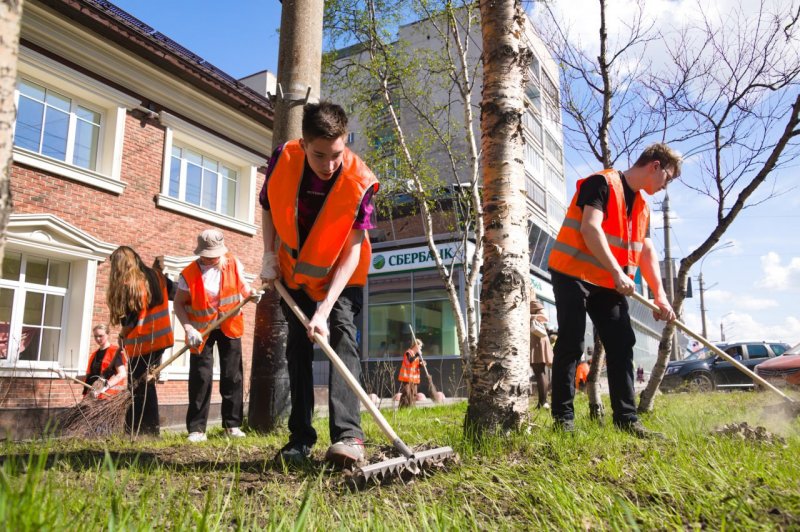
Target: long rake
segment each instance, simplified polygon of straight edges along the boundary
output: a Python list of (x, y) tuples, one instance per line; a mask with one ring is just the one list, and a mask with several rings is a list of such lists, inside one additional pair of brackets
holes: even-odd
[[(191, 347), (187, 344), (155, 368), (146, 373), (132, 383), (131, 387), (107, 399), (94, 399), (87, 395), (81, 402), (67, 410), (58, 416), (57, 423), (60, 428), (62, 435), (73, 437), (102, 437), (121, 433), (124, 429), (125, 416), (133, 401), (132, 390), (151, 380), (157, 379), (161, 371), (180, 357)], [(211, 323), (206, 329), (201, 332), (201, 336), (205, 338), (225, 321), (239, 312), (244, 305), (257, 297), (252, 295), (241, 301), (233, 308)], [(267, 285), (263, 285), (259, 290), (264, 290)]]
[[(396, 476), (400, 477), (407, 472), (413, 475), (420, 473), (422, 467), (426, 467), (440, 463), (449, 458), (454, 457), (454, 450), (448, 446), (422, 451), (415, 453), (401, 440), (355, 378), (324, 336), (316, 332), (313, 338), (327, 356), (336, 370), (342, 377), (350, 388), (356, 395), (394, 447), (403, 457), (391, 459), (376, 463), (354, 468), (353, 472), (357, 482), (373, 480), (381, 481)], [(280, 281), (276, 279), (274, 286), (287, 304), (304, 326), (308, 326), (309, 320)]]
[[(737, 360), (717, 347), (707, 339), (691, 329), (679, 320), (675, 319), (672, 323), (687, 334), (704, 345), (718, 356), (729, 362), (738, 370), (776, 394), (789, 404), (797, 405), (797, 401), (788, 396), (773, 385), (752, 371)], [(659, 307), (639, 294), (634, 292), (632, 296), (635, 300), (655, 311), (660, 311)]]

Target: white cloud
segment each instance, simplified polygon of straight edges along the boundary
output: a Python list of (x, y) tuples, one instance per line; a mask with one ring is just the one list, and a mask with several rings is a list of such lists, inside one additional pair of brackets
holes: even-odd
[(761, 340), (774, 341), (783, 341), (793, 345), (800, 341), (800, 318), (793, 316), (786, 316), (781, 323), (764, 324), (748, 313), (734, 311), (724, 317), (722, 321), (727, 341)]
[(771, 290), (796, 290), (800, 289), (800, 257), (794, 257), (790, 259), (787, 265), (782, 265), (780, 256), (775, 252), (771, 251), (760, 258), (763, 272), (763, 276), (756, 284), (757, 287)]
[(723, 290), (707, 290), (705, 293), (705, 301), (709, 304), (717, 304), (734, 306), (739, 310), (752, 311), (756, 311), (779, 307), (779, 302), (774, 299), (768, 298), (757, 297), (744, 293), (735, 293)]

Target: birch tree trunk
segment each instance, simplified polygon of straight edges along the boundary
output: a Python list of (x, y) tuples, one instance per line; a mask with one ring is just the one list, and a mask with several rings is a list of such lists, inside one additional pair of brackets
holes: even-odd
[(521, 118), (523, 111), (523, 74), (531, 59), (531, 52), (521, 39), (524, 32), (522, 3), (514, 0), (480, 0), (483, 52), (483, 88), (481, 108), (481, 131), (484, 223), (485, 229), (484, 262), (481, 292), (481, 321), (477, 355), (473, 365), (473, 375), (465, 426), (467, 433), (473, 435), (485, 432), (518, 428), (528, 413), (529, 319), (529, 262), (524, 201), (523, 142)]
[(2, 264), (6, 239), (6, 230), (12, 207), (10, 189), (10, 173), (12, 158), (13, 136), (12, 130), (16, 114), (14, 98), (14, 93), (16, 82), (19, 39), (23, 0), (1, 0), (0, 5), (0, 162), (2, 169), (0, 176), (0, 264)]

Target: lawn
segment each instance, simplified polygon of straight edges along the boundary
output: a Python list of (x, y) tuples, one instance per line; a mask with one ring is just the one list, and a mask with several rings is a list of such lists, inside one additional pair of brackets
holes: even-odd
[[(327, 442), (327, 419), (315, 421), (320, 435), (312, 465), (299, 470), (286, 470), (271, 461), (286, 438), (286, 432), (231, 442), (213, 431), (205, 444), (186, 444), (184, 434), (169, 434), (157, 440), (91, 442), (83, 441), (49, 441), (3, 445), (0, 475), (0, 527), (4, 530), (55, 529), (315, 529), (368, 530), (557, 529), (800, 529), (800, 420), (781, 415), (775, 399), (766, 394), (736, 392), (726, 393), (665, 395), (658, 398), (657, 411), (644, 420), (649, 427), (667, 433), (667, 441), (640, 441), (609, 426), (600, 427), (588, 420), (585, 396), (578, 399), (577, 433), (572, 435), (551, 431), (549, 415), (532, 410), (529, 424), (518, 433), (488, 438), (478, 444), (464, 441), (461, 428), (466, 404), (384, 413), (400, 435), (409, 445), (452, 445), (461, 459), (428, 478), (351, 491), (340, 473), (327, 470), (322, 459)], [(768, 429), (769, 435), (734, 430), (732, 434), (718, 433), (717, 429), (743, 422)], [(385, 445), (377, 426), (365, 417), (365, 427), (372, 452)]]

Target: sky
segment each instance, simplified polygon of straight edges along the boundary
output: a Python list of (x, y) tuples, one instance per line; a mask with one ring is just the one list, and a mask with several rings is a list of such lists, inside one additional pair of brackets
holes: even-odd
[[(781, 195), (742, 212), (720, 242), (727, 247), (708, 254), (702, 264), (702, 273), (707, 287), (706, 298), (708, 339), (719, 341), (721, 323), (727, 340), (760, 340), (800, 342), (800, 234), (800, 187), (796, 172), (799, 162), (778, 174), (774, 184)], [(276, 71), (281, 4), (276, 0), (238, 0), (222, 3), (217, 0), (115, 0), (115, 4), (234, 77), (239, 78), (264, 70)], [(685, 185), (697, 179), (698, 166), (690, 160), (684, 166), (682, 179), (670, 186), (672, 257), (680, 258), (690, 253), (708, 235), (714, 224), (714, 205)], [(574, 27), (582, 29), (582, 42), (593, 43), (600, 13), (595, 0), (571, 0), (551, 4), (557, 6), (569, 6), (569, 16)], [(692, 16), (694, 0), (646, 0), (646, 14), (662, 26)], [(565, 146), (567, 184), (569, 197), (577, 180), (600, 168), (586, 155), (577, 153)], [(682, 320), (696, 332), (702, 331), (699, 297), (696, 277), (700, 270), (697, 263), (691, 273), (695, 296), (685, 302)], [(653, 213), (652, 238), (662, 257), (664, 244), (660, 207), (662, 193), (649, 199)], [(619, 16), (632, 11), (634, 2), (630, 0), (611, 2), (608, 23), (610, 36), (623, 29)], [(733, 0), (707, 2), (708, 9), (726, 12)], [(656, 46), (654, 61), (661, 60)]]

